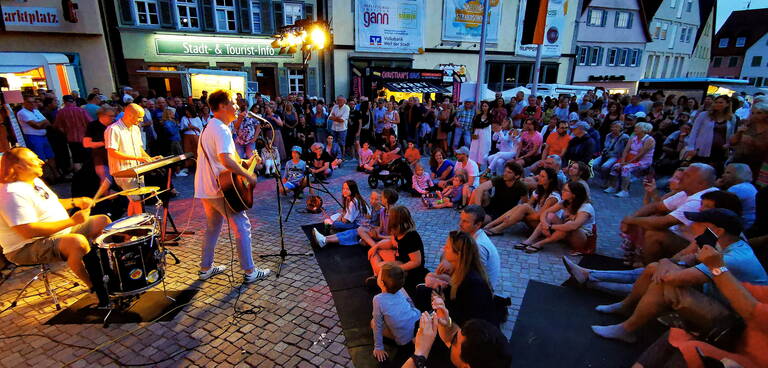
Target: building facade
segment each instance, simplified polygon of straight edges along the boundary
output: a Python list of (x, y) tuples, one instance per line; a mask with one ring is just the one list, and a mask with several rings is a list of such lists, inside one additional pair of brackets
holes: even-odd
[(768, 87), (768, 33), (764, 33), (762, 37), (756, 40), (746, 51), (741, 72), (741, 77), (744, 79), (748, 79), (751, 85), (757, 87)]
[[(477, 82), (478, 66), (479, 43), (469, 37), (463, 40), (456, 37), (456, 27), (463, 19), (474, 17), (478, 20), (482, 15), (482, 9), (476, 8), (480, 2), (472, 1), (436, 0), (413, 1), (421, 10), (409, 10), (410, 0), (335, 0), (328, 2), (328, 12), (334, 32), (334, 45), (332, 53), (328, 55), (327, 68), (333, 70), (333, 75), (328, 75), (328, 94), (342, 94), (347, 95), (370, 94), (370, 85), (362, 86), (365, 75), (387, 69), (404, 73), (410, 70), (420, 70), (423, 74), (411, 73), (415, 80), (426, 80), (432, 74), (447, 70), (444, 82), (450, 85), (450, 74), (455, 70), (461, 72), (461, 82)], [(486, 52), (485, 72), (480, 81), (493, 91), (502, 91), (529, 84), (533, 81), (534, 54), (527, 50), (521, 50), (515, 35), (519, 33), (520, 0), (491, 1), (491, 16)], [(559, 50), (544, 56), (540, 73), (540, 83), (567, 83), (573, 64), (573, 27), (560, 26), (557, 31)], [(367, 39), (359, 34), (368, 25), (363, 23), (380, 22), (384, 25), (392, 25), (394, 18), (408, 18), (417, 17), (414, 27), (423, 31), (407, 31), (408, 25), (404, 26), (406, 37), (417, 36), (422, 38), (415, 41), (419, 47), (399, 49), (376, 50), (370, 46), (377, 46), (380, 39), (372, 33)], [(566, 6), (565, 17), (560, 20), (564, 25), (573, 24), (578, 1), (551, 1), (561, 7)], [(392, 6), (402, 6), (387, 13), (382, 9)], [(466, 27), (479, 27), (480, 21)], [(496, 30), (492, 24), (501, 24)]]
[(602, 87), (613, 93), (634, 93), (637, 87), (637, 82), (642, 78), (645, 47), (650, 38), (642, 3), (638, 1), (596, 0), (585, 1), (577, 23), (577, 41), (576, 66), (572, 84)]
[(709, 65), (711, 58), (712, 40), (713, 40), (715, 20), (714, 0), (707, 0), (709, 1), (699, 0), (699, 6), (700, 18), (702, 22), (696, 37), (695, 45), (689, 61), (686, 68), (686, 77), (707, 77)]
[(112, 49), (118, 60), (116, 73), (122, 84), (129, 85), (146, 95), (181, 95), (183, 74), (190, 69), (208, 69), (246, 72), (249, 90), (273, 97), (293, 93), (315, 95), (319, 93), (317, 60), (313, 59), (304, 65), (301, 51), (291, 55), (279, 55), (278, 49), (272, 47), (273, 35), (281, 27), (305, 18), (316, 19), (316, 1), (230, 0), (107, 0), (106, 16), (112, 20)]
[(0, 7), (3, 20), (0, 24), (0, 76), (8, 79), (11, 90), (31, 91), (39, 88), (51, 90), (60, 97), (76, 89), (84, 96), (94, 87), (105, 93), (114, 89), (113, 76), (109, 67), (110, 60), (105, 39), (101, 17), (93, 16), (94, 12), (98, 13), (99, 5), (98, 0), (78, 0), (78, 10), (70, 6), (71, 2), (56, 0), (39, 0), (32, 2), (24, 2), (8, 0), (0, 0)]
[(650, 21), (650, 33), (653, 40), (645, 46), (645, 78), (671, 78), (686, 77), (700, 24), (699, 0), (663, 0)]
[[(712, 57), (708, 72), (709, 76), (727, 78), (742, 79), (742, 70), (745, 64), (745, 56), (748, 50), (763, 37), (768, 30), (768, 9), (752, 9), (752, 10), (733, 11), (729, 17), (714, 37)], [(751, 59), (746, 63), (751, 64)]]

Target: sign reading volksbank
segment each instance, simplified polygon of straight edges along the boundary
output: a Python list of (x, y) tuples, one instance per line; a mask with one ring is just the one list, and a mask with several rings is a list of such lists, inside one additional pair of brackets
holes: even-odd
[(155, 37), (156, 51), (158, 55), (214, 56), (225, 57), (292, 57), (292, 55), (278, 55), (279, 49), (272, 48), (270, 39), (241, 39), (206, 37)]

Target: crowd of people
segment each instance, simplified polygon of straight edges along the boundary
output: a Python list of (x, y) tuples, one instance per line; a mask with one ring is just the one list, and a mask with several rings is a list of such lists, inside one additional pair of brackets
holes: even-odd
[[(611, 240), (624, 250), (628, 271), (586, 270), (564, 256), (565, 269), (582, 285), (623, 297), (619, 303), (597, 307), (597, 311), (629, 316), (622, 324), (591, 327), (598, 336), (634, 343), (639, 329), (660, 317), (672, 329), (637, 360), (640, 367), (662, 367), (670, 361), (701, 367), (702, 356), (731, 359), (745, 367), (768, 366), (768, 356), (760, 346), (767, 340), (768, 292), (765, 268), (768, 263), (768, 99), (764, 96), (708, 96), (698, 99), (665, 94), (611, 95), (597, 89), (582, 96), (547, 97), (518, 95), (508, 101), (499, 96), (493, 101), (453, 103), (413, 98), (404, 100), (337, 97), (330, 106), (321, 98), (293, 95), (271, 98), (257, 95), (250, 104), (238, 94), (239, 115), (229, 125), (239, 158), (261, 155), (263, 175), (283, 175), (283, 193), (301, 196), (310, 181), (326, 182), (340, 166), (351, 165), (375, 179), (398, 175), (397, 187), (373, 191), (366, 201), (354, 179), (343, 182), (341, 211), (324, 218), (332, 234), (313, 233), (317, 244), (366, 245), (374, 276), (364, 282), (379, 293), (373, 300), (374, 357), (386, 360), (382, 339), (387, 336), (401, 346), (414, 341), (417, 353), (405, 366), (419, 366), (438, 334), (445, 343), (456, 366), (501, 367), (510, 359), (508, 346), (500, 332), (509, 300), (495, 294), (503, 268), (491, 237), (504, 235), (508, 228), (521, 224), (529, 230), (514, 248), (533, 254), (554, 243), (565, 243), (572, 256), (596, 252), (597, 226), (591, 191), (598, 190), (623, 198), (642, 193), (644, 205), (621, 220), (621, 239)], [(133, 102), (145, 110), (140, 132), (147, 156), (197, 152), (198, 139), (212, 115), (204, 94), (199, 98), (144, 97), (131, 88), (108, 99), (95, 90), (84, 99), (74, 93), (63, 97), (64, 107), (58, 109), (56, 97), (45, 92), (27, 97), (17, 116), (28, 145), (47, 165), (52, 181), (90, 165), (100, 177), (109, 177), (103, 136), (113, 121), (125, 114), (122, 107)], [(461, 212), (458, 230), (448, 233), (436, 270), (426, 269), (423, 243), (410, 208), (398, 204), (399, 192), (419, 197), (425, 209), (453, 208)], [(176, 176), (189, 175), (194, 167), (177, 167)]]

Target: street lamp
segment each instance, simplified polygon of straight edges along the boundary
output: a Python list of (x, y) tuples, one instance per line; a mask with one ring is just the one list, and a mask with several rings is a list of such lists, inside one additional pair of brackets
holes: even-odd
[(315, 21), (308, 19), (302, 19), (297, 21), (292, 25), (281, 27), (278, 34), (273, 36), (274, 40), (271, 44), (273, 48), (280, 48), (279, 54), (293, 54), (301, 49), (304, 65), (309, 61), (313, 50), (323, 50), (328, 46), (331, 35), (329, 26), (327, 22), (322, 20)]

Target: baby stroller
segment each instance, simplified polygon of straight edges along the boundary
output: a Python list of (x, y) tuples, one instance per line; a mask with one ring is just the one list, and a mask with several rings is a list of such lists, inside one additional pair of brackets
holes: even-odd
[(404, 158), (398, 158), (389, 163), (377, 166), (369, 176), (368, 181), (369, 186), (375, 190), (378, 186), (379, 182), (382, 182), (386, 188), (386, 186), (396, 186), (398, 190), (406, 190), (411, 187), (412, 172), (407, 162)]

